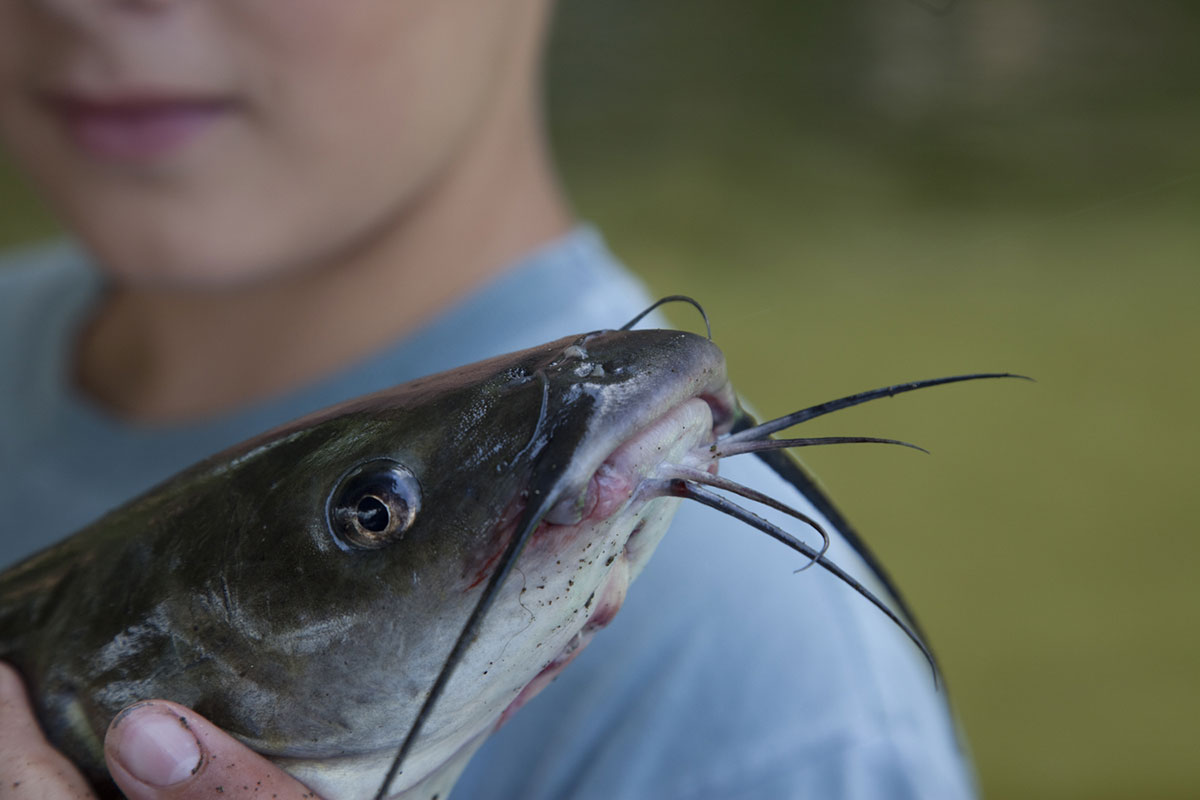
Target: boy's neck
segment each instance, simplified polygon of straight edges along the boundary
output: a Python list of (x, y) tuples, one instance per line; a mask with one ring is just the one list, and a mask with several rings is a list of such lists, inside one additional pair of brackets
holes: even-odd
[(253, 285), (221, 290), (171, 289), (117, 286), (102, 299), (77, 344), (76, 378), (85, 394), (120, 417), (143, 423), (164, 424), (201, 420), (285, 393), (329, 374), (410, 333), (536, 247), (567, 232), (573, 221), (552, 169), (535, 119), (528, 119), (529, 128), (493, 140), (453, 166), (389, 227), (347, 252), (316, 267)]

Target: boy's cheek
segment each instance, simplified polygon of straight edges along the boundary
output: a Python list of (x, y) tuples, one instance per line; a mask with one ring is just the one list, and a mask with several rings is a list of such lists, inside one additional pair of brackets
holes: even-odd
[(302, 108), (255, 109), (227, 120), (170, 162), (141, 170), (96, 163), (79, 155), (27, 115), (13, 127), (14, 154), (71, 232), (84, 242), (102, 268), (122, 283), (150, 286), (232, 286), (316, 266), (379, 231), (420, 192), (436, 166), (452, 155), (453, 138), (402, 120), (374, 121), (334, 114), (323, 120), (297, 120)]

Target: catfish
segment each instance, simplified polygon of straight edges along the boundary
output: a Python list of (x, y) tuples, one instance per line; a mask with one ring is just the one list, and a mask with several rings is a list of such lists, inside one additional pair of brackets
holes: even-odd
[[(79, 766), (101, 795), (118, 796), (103, 760), (103, 733), (122, 707), (146, 698), (166, 698), (193, 708), (330, 800), (447, 797), (462, 769), (487, 736), (557, 675), (616, 613), (630, 584), (647, 562), (683, 498), (705, 503), (771, 535), (848, 584), (897, 623), (928, 658), (936, 681), (936, 662), (900, 596), (869, 550), (786, 450), (800, 446), (853, 442), (907, 443), (869, 437), (774, 439), (771, 434), (831, 411), (926, 386), (1008, 374), (988, 373), (914, 382), (841, 398), (759, 425), (742, 409), (727, 376), (724, 357), (711, 338), (674, 330), (631, 330), (637, 318), (620, 330), (581, 334), (416, 380), (302, 418), (210, 457), (0, 575), (0, 655), (23, 674), (47, 737)], [(892, 601), (885, 602), (824, 556), (829, 540), (819, 520), (717, 474), (720, 458), (756, 452), (808, 497), (877, 572)], [(736, 494), (796, 518), (821, 538), (811, 544), (727, 498)]]

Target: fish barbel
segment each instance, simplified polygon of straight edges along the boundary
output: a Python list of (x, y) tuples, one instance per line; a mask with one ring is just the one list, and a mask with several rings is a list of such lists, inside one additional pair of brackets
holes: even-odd
[(575, 336), (417, 380), (306, 417), (209, 458), (0, 575), (0, 655), (23, 673), (46, 734), (103, 793), (115, 791), (103, 767), (104, 731), (121, 708), (144, 698), (166, 698), (195, 709), (329, 799), (446, 797), (469, 758), (493, 730), (557, 674), (619, 609), (627, 587), (647, 562), (682, 497), (712, 505), (778, 537), (864, 594), (925, 649), (912, 625), (825, 558), (823, 547), (809, 545), (710, 490), (729, 490), (816, 525), (793, 508), (717, 477), (717, 459), (754, 450), (785, 457), (779, 448), (830, 440), (770, 440), (769, 434), (820, 413), (926, 385), (986, 376), (963, 376), (867, 392), (756, 427), (738, 406), (720, 350), (704, 337), (678, 331), (621, 329)]

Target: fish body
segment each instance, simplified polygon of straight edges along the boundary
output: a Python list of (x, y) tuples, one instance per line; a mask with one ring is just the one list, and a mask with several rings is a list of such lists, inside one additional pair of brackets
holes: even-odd
[(100, 787), (109, 786), (102, 754), (103, 733), (116, 713), (131, 702), (156, 696), (191, 706), (329, 799), (373, 796), (513, 538), (523, 534), (519, 567), (497, 586), (491, 610), (448, 677), (390, 791), (400, 797), (446, 797), (458, 773), (488, 733), (555, 675), (619, 607), (627, 585), (646, 563), (680, 499), (637, 490), (663, 461), (684, 462), (734, 425), (739, 413), (720, 351), (705, 338), (675, 331), (623, 331), (584, 334), (421, 379), (305, 417), (203, 461), (79, 532), (0, 574), (0, 656), (22, 671), (47, 734)]

